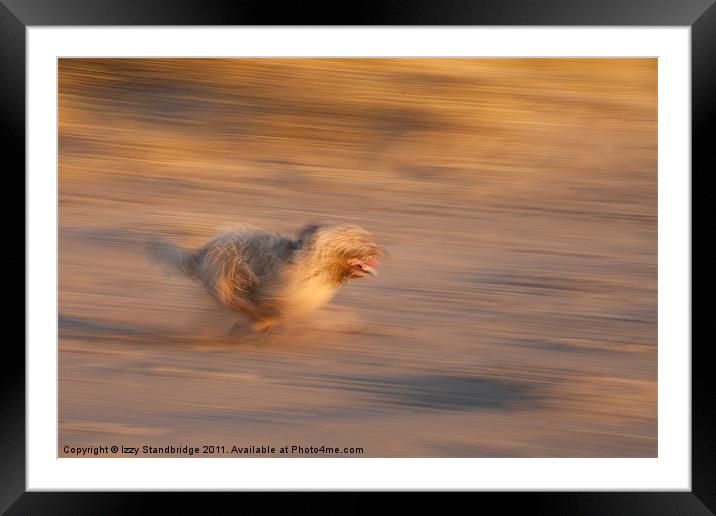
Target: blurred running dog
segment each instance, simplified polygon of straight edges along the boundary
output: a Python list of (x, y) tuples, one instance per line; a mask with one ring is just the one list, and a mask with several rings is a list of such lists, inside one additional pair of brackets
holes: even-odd
[(194, 252), (183, 249), (164, 239), (154, 239), (148, 243), (146, 250), (151, 260), (163, 266), (167, 271), (200, 281), (217, 301), (252, 318), (255, 330), (265, 330), (284, 320), (307, 314), (325, 305), (345, 282), (370, 274), (377, 275), (377, 267), (385, 252), (365, 229), (352, 225), (321, 226), (311, 225), (306, 227), (294, 238), (252, 227), (244, 227), (217, 235), (202, 247)]

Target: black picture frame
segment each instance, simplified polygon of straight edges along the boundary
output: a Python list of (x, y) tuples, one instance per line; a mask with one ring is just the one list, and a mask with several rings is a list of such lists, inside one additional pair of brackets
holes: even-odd
[[(355, 10), (337, 2), (331, 10), (299, 2), (283, 6), (258, 1), (177, 0), (0, 0), (0, 124), (6, 164), (11, 156), (13, 165), (3, 167), (6, 180), (24, 178), (25, 156), (25, 72), (26, 28), (31, 26), (132, 25), (476, 25), (691, 26), (692, 76), (692, 171), (700, 170), (702, 177), (715, 169), (710, 137), (716, 109), (716, 0), (604, 0), (597, 2), (590, 0), (494, 0), (475, 2), (464, 0), (398, 2), (376, 0), (354, 5)], [(158, 502), (167, 510), (176, 507), (180, 513), (220, 513), (219, 507), (227, 503), (225, 512), (237, 513), (236, 497), (241, 497), (241, 504), (250, 503), (255, 496), (248, 493), (202, 493), (192, 497), (187, 493), (121, 493), (25, 492), (25, 351), (17, 338), (3, 344), (4, 369), (0, 410), (0, 510), (12, 514), (108, 514), (143, 513), (149, 502)], [(716, 425), (713, 399), (714, 385), (707, 356), (708, 342), (692, 341), (692, 488), (691, 492), (474, 493), (480, 504), (487, 502), (499, 503), (502, 511), (520, 508), (543, 514), (716, 514)], [(369, 509), (369, 502), (356, 492), (341, 499), (341, 512)], [(316, 508), (324, 501), (304, 501), (302, 506)], [(260, 500), (266, 510), (276, 503), (264, 499)], [(20, 262), (19, 255), (10, 260)]]

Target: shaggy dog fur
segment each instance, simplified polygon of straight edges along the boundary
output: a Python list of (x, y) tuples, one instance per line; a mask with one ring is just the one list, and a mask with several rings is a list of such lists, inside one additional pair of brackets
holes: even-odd
[(275, 233), (252, 227), (245, 227), (219, 234), (195, 252), (185, 250), (164, 239), (153, 239), (147, 246), (147, 253), (151, 260), (171, 272), (200, 281), (217, 301), (252, 318), (255, 329), (268, 329), (280, 321), (306, 314), (326, 304), (344, 283), (367, 274), (377, 275), (378, 260), (385, 254), (365, 229), (351, 225), (326, 226), (312, 225), (301, 230), (296, 237)]

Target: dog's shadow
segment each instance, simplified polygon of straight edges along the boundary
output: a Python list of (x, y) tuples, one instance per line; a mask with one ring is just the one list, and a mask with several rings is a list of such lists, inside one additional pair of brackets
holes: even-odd
[(225, 338), (230, 342), (258, 347), (262, 347), (284, 341), (293, 341), (304, 338), (316, 338), (332, 334), (353, 334), (360, 333), (365, 330), (365, 325), (361, 318), (353, 311), (345, 307), (333, 306), (328, 306), (305, 317), (292, 320), (283, 321), (268, 329), (256, 329), (253, 323), (248, 319), (241, 318), (233, 323), (225, 334)]

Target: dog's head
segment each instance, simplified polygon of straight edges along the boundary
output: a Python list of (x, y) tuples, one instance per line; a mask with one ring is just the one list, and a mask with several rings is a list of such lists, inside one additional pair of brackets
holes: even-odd
[(353, 279), (369, 275), (377, 276), (380, 261), (386, 254), (384, 249), (377, 244), (369, 232), (355, 225), (344, 224), (333, 226), (312, 225), (303, 229), (299, 234), (297, 241), (297, 246), (310, 249), (314, 260), (318, 261), (321, 268), (328, 271), (335, 280), (341, 283)]

